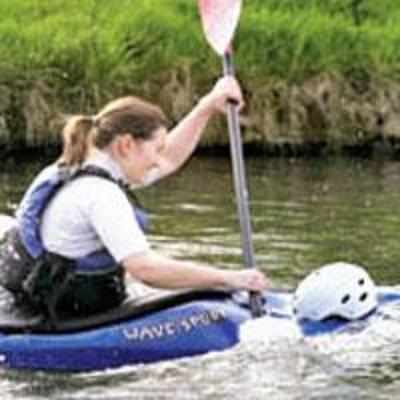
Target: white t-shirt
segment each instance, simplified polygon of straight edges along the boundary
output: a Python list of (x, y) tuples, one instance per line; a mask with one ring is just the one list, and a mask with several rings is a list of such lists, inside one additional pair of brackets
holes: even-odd
[[(41, 233), (44, 246), (49, 251), (71, 258), (79, 258), (105, 247), (116, 260), (120, 262), (129, 256), (149, 251), (150, 247), (134, 216), (132, 205), (123, 191), (114, 183), (101, 177), (82, 177), (65, 185), (57, 194), (47, 207), (42, 218)], [(124, 179), (118, 164), (105, 153), (101, 153), (94, 161), (90, 161), (90, 165), (96, 165), (106, 170), (116, 179)]]

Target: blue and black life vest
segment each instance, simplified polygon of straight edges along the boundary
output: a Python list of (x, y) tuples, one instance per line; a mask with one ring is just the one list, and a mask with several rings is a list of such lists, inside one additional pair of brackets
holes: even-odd
[[(126, 191), (126, 186), (112, 177), (107, 171), (96, 166), (87, 166), (72, 173), (64, 167), (53, 165), (44, 170), (33, 183), (22, 200), (17, 216), (18, 223), (16, 230), (9, 233), (9, 238), (1, 250), (0, 269), (0, 284), (24, 299), (29, 301), (54, 320), (57, 306), (61, 303), (65, 303), (63, 308), (78, 314), (86, 314), (103, 310), (119, 304), (125, 297), (125, 286), (122, 268), (105, 248), (96, 251), (79, 259), (68, 259), (60, 255), (49, 253), (44, 247), (40, 233), (41, 222), (44, 211), (52, 199), (65, 184), (81, 177), (92, 176), (106, 179), (118, 185), (122, 190)], [(147, 213), (140, 206), (137, 199), (133, 208), (134, 216), (142, 230), (146, 230), (149, 222)]]
[[(103, 178), (113, 182), (119, 186), (125, 191), (127, 186), (116, 180), (105, 170), (96, 166), (89, 165), (73, 173), (68, 172), (68, 170), (54, 165), (47, 170), (47, 176), (32, 185), (27, 194), (22, 200), (18, 214), (18, 229), (21, 241), (29, 255), (34, 259), (36, 259), (44, 254), (45, 250), (40, 233), (41, 221), (44, 211), (51, 200), (65, 184), (84, 176), (91, 176)], [(76, 260), (77, 270), (98, 270), (103, 268), (107, 268), (117, 263), (115, 261), (106, 249), (102, 249)], [(135, 205), (133, 209), (133, 214), (142, 230), (147, 230), (149, 223), (148, 215), (140, 205), (135, 197)]]

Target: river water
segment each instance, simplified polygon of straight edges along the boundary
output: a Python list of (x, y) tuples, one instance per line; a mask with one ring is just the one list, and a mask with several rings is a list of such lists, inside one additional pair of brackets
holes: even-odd
[[(141, 366), (94, 374), (59, 374), (0, 371), (0, 390), (4, 399), (264, 399), (390, 399), (400, 390), (400, 324), (384, 325), (363, 337), (331, 337), (313, 341), (294, 341), (289, 339), (246, 342), (227, 352), (148, 366)], [(294, 287), (307, 273), (324, 264), (338, 260), (357, 263), (367, 267), (373, 279), (381, 285), (400, 284), (399, 208), (400, 202), (400, 163), (394, 161), (332, 158), (311, 160), (254, 158), (247, 161), (254, 244), (258, 265), (270, 278), (275, 287)], [(175, 257), (206, 261), (225, 268), (241, 268), (240, 239), (232, 186), (230, 164), (227, 158), (198, 157), (192, 160), (181, 173), (139, 193), (139, 197), (153, 213), (152, 230), (149, 237), (155, 249)], [(12, 213), (26, 185), (46, 161), (37, 157), (29, 161), (5, 160), (0, 175), (0, 213)]]

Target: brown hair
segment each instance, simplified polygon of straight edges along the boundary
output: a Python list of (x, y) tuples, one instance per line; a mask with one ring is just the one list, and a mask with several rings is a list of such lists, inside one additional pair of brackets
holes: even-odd
[(82, 115), (77, 115), (69, 118), (62, 132), (63, 144), (63, 152), (58, 162), (68, 166), (74, 166), (82, 164), (85, 159), (86, 158), (89, 146), (89, 137), (93, 127), (93, 120), (91, 117)]
[(133, 137), (138, 139), (149, 140), (157, 129), (168, 126), (168, 121), (164, 113), (159, 107), (138, 98), (131, 96), (117, 99), (109, 103), (96, 115), (92, 117), (80, 115), (71, 117), (67, 122), (62, 132), (63, 142), (63, 152), (59, 162), (69, 166), (78, 166), (84, 162), (90, 145), (92, 144), (101, 149), (109, 145), (116, 136), (123, 134), (129, 134)]

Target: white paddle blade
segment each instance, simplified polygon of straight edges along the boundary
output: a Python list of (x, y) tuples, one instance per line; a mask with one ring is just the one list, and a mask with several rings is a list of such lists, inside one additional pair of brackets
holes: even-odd
[(205, 35), (207, 40), (215, 51), (222, 57), (228, 50), (232, 40), (240, 18), (242, 4), (242, 0), (198, 0), (199, 8)]

